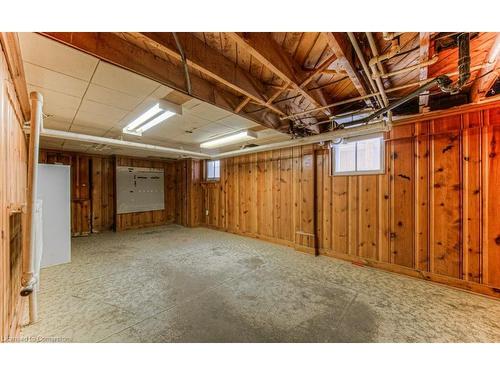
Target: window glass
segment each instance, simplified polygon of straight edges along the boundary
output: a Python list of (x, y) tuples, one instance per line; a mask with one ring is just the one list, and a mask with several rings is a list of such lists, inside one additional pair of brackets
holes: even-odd
[(375, 171), (381, 169), (381, 138), (373, 138), (356, 142), (357, 151), (357, 166), (356, 171)]
[(348, 140), (333, 146), (332, 155), (332, 171), (333, 175), (341, 175), (379, 173), (384, 173), (384, 141), (382, 136), (379, 135), (369, 138), (354, 140)]
[(355, 143), (348, 143), (344, 144), (336, 145), (335, 169), (338, 172), (346, 172), (355, 170)]
[(220, 179), (220, 160), (207, 160), (206, 163), (206, 179), (209, 180), (216, 180)]

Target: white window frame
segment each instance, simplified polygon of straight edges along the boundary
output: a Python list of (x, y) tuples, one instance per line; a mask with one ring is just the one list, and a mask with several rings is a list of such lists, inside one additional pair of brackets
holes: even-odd
[[(205, 180), (208, 181), (220, 181), (221, 167), (221, 165), (220, 160), (206, 160), (205, 163)], [(219, 168), (218, 167), (219, 174), (218, 176), (209, 178), (208, 175), (208, 164), (211, 163), (215, 163), (218, 162)], [(215, 167), (214, 170), (215, 172)]]
[[(335, 144), (332, 144), (331, 151), (331, 176), (372, 175), (385, 174), (385, 144), (384, 137), (383, 133), (376, 133), (368, 135), (349, 138), (343, 141), (345, 143), (356, 143), (354, 154), (355, 160), (355, 170), (351, 171), (343, 171), (339, 172), (335, 171), (335, 158), (337, 153)], [(357, 142), (363, 140), (372, 139), (374, 138), (380, 138), (380, 169), (374, 170), (357, 170)]]

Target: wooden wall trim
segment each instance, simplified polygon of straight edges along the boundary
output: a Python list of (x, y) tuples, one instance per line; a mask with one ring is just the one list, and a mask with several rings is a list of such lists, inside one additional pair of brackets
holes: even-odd
[(482, 101), (481, 103), (471, 103), (459, 106), (454, 107), (449, 109), (439, 110), (413, 115), (409, 115), (393, 121), (393, 126), (399, 126), (420, 121), (426, 121), (450, 116), (458, 114), (462, 114), (479, 111), (480, 110), (486, 110), (492, 108), (497, 108), (500, 104), (500, 97), (494, 97), (490, 99)]
[(373, 267), (381, 270), (400, 274), (406, 276), (417, 278), (441, 284), (459, 289), (496, 298), (500, 298), (500, 288), (492, 287), (479, 283), (458, 279), (451, 277), (440, 275), (426, 271), (419, 270), (395, 264), (391, 264), (374, 260), (333, 251), (329, 249), (321, 249), (321, 253), (325, 255), (353, 263), (359, 266), (364, 266)]
[(14, 85), (18, 103), (21, 109), (24, 121), (29, 121), (30, 117), (30, 104), (22, 59), (21, 51), (17, 33), (9, 32), (0, 32), (0, 42), (2, 46), (10, 74)]

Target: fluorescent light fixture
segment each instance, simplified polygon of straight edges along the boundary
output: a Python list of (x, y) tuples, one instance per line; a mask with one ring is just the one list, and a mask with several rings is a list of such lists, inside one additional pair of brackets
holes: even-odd
[(235, 133), (215, 139), (204, 142), (200, 144), (200, 147), (209, 149), (234, 143), (238, 143), (249, 140), (257, 138), (256, 133), (246, 130), (236, 133)]
[(137, 133), (142, 133), (147, 130), (157, 125), (167, 119), (175, 115), (175, 113), (170, 111), (165, 111), (165, 112), (158, 116), (141, 126), (137, 129), (136, 130)]
[(139, 126), (143, 123), (159, 113), (163, 111), (160, 107), (159, 102), (152, 107), (148, 109), (148, 110), (133, 121), (126, 126), (123, 130), (129, 132), (130, 132)]
[(182, 106), (160, 99), (158, 103), (153, 106), (130, 123), (123, 129), (123, 133), (139, 136), (142, 136), (142, 133), (157, 125), (176, 114), (182, 115)]

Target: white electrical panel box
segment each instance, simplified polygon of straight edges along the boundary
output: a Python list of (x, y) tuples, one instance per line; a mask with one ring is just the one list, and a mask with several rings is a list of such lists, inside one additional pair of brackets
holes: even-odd
[(149, 211), (162, 210), (165, 208), (164, 182), (164, 169), (118, 166), (116, 172), (117, 212), (118, 214)]

